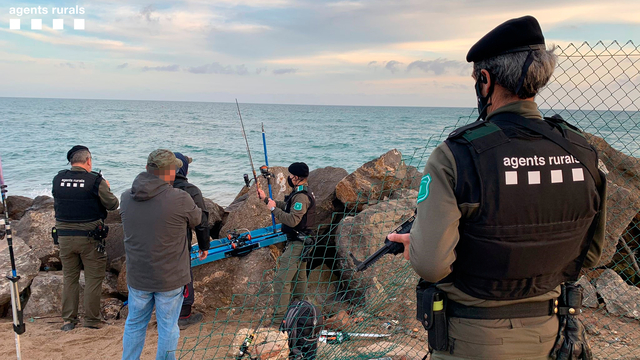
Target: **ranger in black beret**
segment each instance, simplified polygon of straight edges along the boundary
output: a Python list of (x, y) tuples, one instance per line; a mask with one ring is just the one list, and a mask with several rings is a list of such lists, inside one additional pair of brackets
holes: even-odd
[[(533, 98), (551, 78), (556, 64), (554, 49), (547, 50), (540, 26), (535, 18), (527, 16), (507, 21), (489, 32), (470, 49), (466, 59), (473, 63), (473, 75), (481, 120), (454, 130), (444, 142), (434, 149), (425, 166), (417, 197), (417, 213), (409, 234), (388, 234), (388, 240), (404, 243), (405, 256), (421, 279), (417, 291), (423, 302), (418, 314), (428, 332), (428, 342), (432, 360), (490, 359), (495, 360), (530, 359), (591, 359), (583, 328), (576, 317), (580, 310), (562, 303), (567, 299), (582, 299), (574, 283), (582, 269), (597, 266), (605, 236), (605, 222), (601, 214), (606, 214), (606, 183), (597, 168), (597, 154), (578, 129), (557, 118), (544, 119)], [(569, 164), (553, 161), (555, 157), (577, 159)], [(571, 317), (557, 317), (568, 310)], [(568, 354), (557, 353), (569, 348)]]
[(280, 324), (291, 301), (304, 299), (307, 286), (307, 265), (304, 253), (314, 241), (308, 242), (315, 238), (315, 196), (308, 186), (309, 167), (303, 162), (294, 162), (288, 167), (289, 175), (287, 182), (292, 189), (291, 193), (285, 197), (283, 201), (276, 201), (267, 197), (263, 190), (258, 190), (258, 197), (263, 200), (274, 216), (276, 220), (282, 224), (282, 232), (287, 235), (287, 248), (281, 256), (279, 261), (280, 265), (274, 279), (274, 290), (275, 302), (273, 311), (272, 324)]

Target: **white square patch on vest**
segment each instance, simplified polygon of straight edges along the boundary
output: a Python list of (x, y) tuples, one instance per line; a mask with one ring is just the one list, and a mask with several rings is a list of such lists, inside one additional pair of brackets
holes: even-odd
[(505, 174), (505, 181), (506, 185), (516, 185), (518, 184), (518, 180), (517, 171), (506, 171)]
[(84, 183), (80, 183), (80, 187), (84, 187)]
[(579, 182), (584, 181), (584, 175), (583, 168), (573, 168), (572, 171), (573, 181), (575, 182)]
[(529, 171), (528, 174), (528, 179), (529, 185), (540, 184), (541, 182), (541, 178), (540, 171)]
[(78, 187), (78, 184), (77, 183), (73, 183), (73, 187)]
[(551, 170), (551, 183), (562, 183), (563, 181), (563, 179), (562, 170)]
[(71, 183), (66, 183), (66, 187), (71, 187)]

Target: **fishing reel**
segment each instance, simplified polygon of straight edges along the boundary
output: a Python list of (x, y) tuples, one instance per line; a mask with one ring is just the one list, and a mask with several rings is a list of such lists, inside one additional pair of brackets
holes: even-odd
[(244, 174), (243, 176), (246, 187), (249, 188), (251, 183), (251, 179), (250, 179), (248, 174)]
[(227, 235), (227, 239), (228, 239), (231, 245), (232, 249), (236, 249), (244, 246), (251, 241), (251, 235), (248, 229), (237, 229), (235, 230), (230, 230)]
[(266, 165), (264, 165), (260, 167), (260, 172), (263, 177), (267, 179), (269, 179), (271, 178), (273, 174), (269, 172), (269, 167)]

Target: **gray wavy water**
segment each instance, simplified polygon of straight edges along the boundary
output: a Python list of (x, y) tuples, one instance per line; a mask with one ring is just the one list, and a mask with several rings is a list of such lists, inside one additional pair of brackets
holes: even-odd
[[(224, 206), (229, 204), (244, 184), (243, 174), (251, 172), (235, 103), (210, 103), (178, 102), (0, 98), (0, 121), (1, 127), (0, 154), (10, 195), (50, 195), (51, 180), (60, 169), (67, 168), (66, 153), (74, 144), (88, 145), (92, 153), (95, 170), (101, 170), (116, 195), (128, 188), (137, 174), (144, 170), (148, 153), (157, 148), (166, 148), (195, 158), (189, 169), (189, 180), (201, 188), (203, 195)], [(286, 166), (295, 161), (304, 161), (313, 169), (328, 166), (342, 167), (350, 172), (395, 147), (405, 155), (413, 154), (414, 149), (424, 147), (430, 137), (442, 137), (444, 127), (451, 127), (462, 117), (470, 117), (472, 108), (367, 107), (245, 104), (240, 106), (256, 170), (264, 161), (261, 130), (261, 122), (265, 127), (270, 166)]]

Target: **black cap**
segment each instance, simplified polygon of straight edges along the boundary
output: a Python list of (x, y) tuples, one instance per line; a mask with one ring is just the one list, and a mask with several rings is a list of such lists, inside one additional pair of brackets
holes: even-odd
[(535, 50), (543, 50), (546, 48), (543, 33), (537, 20), (531, 16), (525, 16), (523, 17), (509, 20), (501, 24), (488, 33), (472, 46), (466, 57), (467, 62), (476, 62), (507, 53)]
[(292, 163), (288, 168), (288, 171), (293, 175), (300, 177), (305, 178), (309, 176), (309, 169), (306, 163), (302, 162), (294, 162), (296, 163)]
[(82, 150), (86, 150), (89, 151), (89, 149), (85, 146), (79, 145), (77, 145), (73, 147), (67, 152), (67, 160), (70, 162), (73, 155), (77, 152)]

